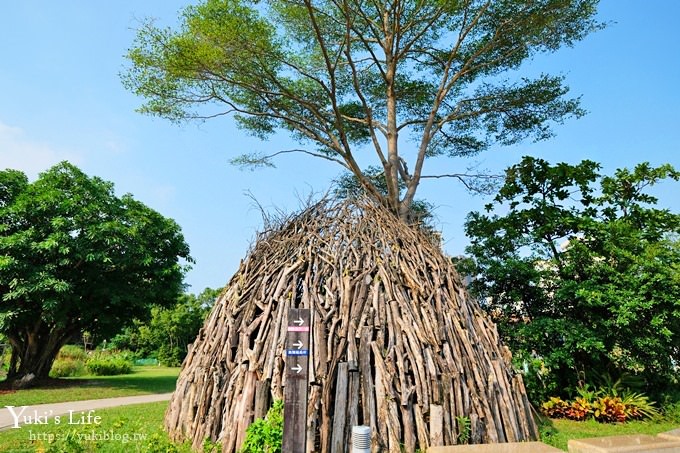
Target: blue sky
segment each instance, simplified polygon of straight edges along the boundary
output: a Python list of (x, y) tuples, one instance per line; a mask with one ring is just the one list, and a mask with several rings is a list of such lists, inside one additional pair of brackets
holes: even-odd
[[(289, 144), (284, 136), (262, 143), (245, 135), (227, 118), (178, 126), (161, 119), (142, 116), (134, 111), (142, 102), (123, 89), (118, 76), (125, 63), (123, 56), (131, 44), (141, 17), (156, 17), (160, 24), (174, 24), (180, 10), (189, 2), (178, 0), (118, 0), (113, 2), (26, 0), (3, 3), (0, 13), (0, 167), (24, 170), (31, 178), (62, 160), (69, 160), (87, 173), (115, 182), (118, 194), (129, 192), (149, 206), (179, 222), (197, 262), (186, 278), (193, 292), (226, 284), (247, 252), (257, 229), (261, 226), (261, 215), (245, 192), (250, 192), (266, 208), (294, 209), (309, 192), (323, 192), (340, 169), (328, 162), (287, 155), (277, 161), (277, 168), (244, 172), (227, 164), (230, 156), (250, 150), (274, 151)], [(587, 116), (555, 127), (556, 137), (548, 141), (488, 151), (475, 161), (483, 168), (499, 171), (528, 153), (555, 162), (564, 161), (574, 163), (586, 158), (603, 163), (605, 173), (643, 161), (657, 165), (668, 162), (680, 169), (680, 35), (677, 31), (680, 3), (674, 0), (602, 0), (600, 18), (611, 23), (605, 30), (595, 33), (574, 47), (534, 59), (526, 71), (564, 74), (573, 95), (582, 95), (582, 104), (589, 112)], [(419, 195), (434, 202), (447, 253), (460, 254), (467, 243), (462, 226), (467, 212), (480, 209), (489, 199), (469, 196), (455, 181), (429, 180), (422, 184)], [(662, 205), (680, 212), (680, 185), (664, 184), (656, 190)], [(458, 172), (473, 161), (439, 162), (430, 164)]]

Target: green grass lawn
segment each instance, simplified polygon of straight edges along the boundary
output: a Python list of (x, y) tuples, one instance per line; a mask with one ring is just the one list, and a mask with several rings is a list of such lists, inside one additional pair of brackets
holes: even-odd
[(96, 415), (101, 417), (100, 423), (87, 426), (79, 425), (69, 425), (63, 417), (60, 424), (56, 424), (54, 420), (48, 424), (38, 426), (24, 425), (20, 428), (0, 431), (0, 452), (22, 453), (35, 452), (66, 452), (143, 453), (187, 453), (192, 452), (188, 445), (176, 445), (171, 443), (161, 425), (168, 402), (160, 402), (97, 410)]
[(42, 388), (35, 388), (10, 392), (0, 392), (0, 408), (9, 405), (19, 406), (83, 400), (170, 392), (174, 391), (180, 368), (175, 368), (152, 366), (133, 367), (133, 374), (113, 376), (88, 376), (76, 378), (64, 378), (52, 382), (50, 386)]
[(634, 434), (642, 434), (655, 435), (678, 428), (680, 424), (665, 420), (643, 421), (635, 421), (621, 424), (617, 423), (615, 424), (599, 423), (594, 420), (580, 421), (582, 422), (563, 419), (545, 421), (541, 428), (541, 441), (545, 443), (561, 449), (567, 452), (567, 444), (569, 439), (574, 439), (595, 437), (629, 435)]
[[(187, 453), (191, 451), (188, 445), (175, 445), (170, 442), (167, 435), (162, 429), (162, 422), (168, 402), (160, 402), (97, 410), (95, 414), (101, 418), (101, 425), (77, 426), (68, 425), (64, 420), (58, 425), (53, 421), (37, 428), (27, 425), (20, 428), (0, 432), (0, 452), (24, 453), (33, 452), (98, 452), (121, 453), (134, 452), (153, 453), (157, 452), (172, 453)], [(641, 422), (631, 422), (624, 424), (603, 424), (593, 421), (578, 422), (562, 419), (545, 421), (541, 428), (543, 442), (566, 451), (568, 439), (635, 434), (645, 434), (654, 435), (677, 428), (679, 424), (664, 420)]]
[[(34, 426), (26, 425), (20, 428), (0, 432), (0, 452), (100, 452), (188, 453), (191, 449), (186, 445), (175, 445), (169, 442), (167, 435), (161, 427), (167, 402), (160, 402), (97, 410), (96, 415), (101, 417), (101, 424), (88, 426), (68, 424), (66, 418), (62, 416), (62, 423), (57, 424), (53, 420), (47, 425)], [(74, 379), (62, 379), (52, 387), (23, 390), (11, 393), (0, 393), (0, 407), (7, 405), (29, 405), (100, 398), (170, 392), (174, 390), (179, 368), (170, 368), (148, 366), (134, 368), (132, 374), (116, 376), (92, 376)], [(676, 421), (660, 420), (619, 424), (603, 424), (592, 420), (581, 422), (560, 419), (544, 421), (541, 426), (541, 441), (566, 451), (568, 439), (635, 434), (646, 434), (653, 435), (678, 428), (680, 424)]]

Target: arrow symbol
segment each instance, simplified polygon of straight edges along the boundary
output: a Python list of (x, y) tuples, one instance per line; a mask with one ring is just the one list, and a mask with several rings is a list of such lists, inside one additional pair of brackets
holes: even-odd
[(296, 364), (296, 367), (292, 367), (292, 370), (296, 371), (297, 375), (298, 374), (302, 371), (303, 368), (298, 364)]
[(293, 323), (299, 326), (303, 325), (304, 324), (304, 320), (300, 317), (298, 320), (294, 320)]
[(302, 341), (300, 340), (297, 341), (297, 342), (292, 345), (296, 347), (297, 347), (298, 350), (302, 349), (303, 345)]

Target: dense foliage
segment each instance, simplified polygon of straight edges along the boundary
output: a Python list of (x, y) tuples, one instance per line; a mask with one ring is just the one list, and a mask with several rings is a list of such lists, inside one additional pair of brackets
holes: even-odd
[(282, 449), (283, 433), (283, 401), (277, 400), (269, 410), (265, 418), (255, 420), (247, 429), (247, 434), (239, 453), (280, 453)]
[(140, 358), (154, 357), (164, 366), (179, 366), (186, 356), (188, 345), (194, 341), (221, 290), (207, 288), (198, 295), (187, 293), (181, 295), (173, 306), (167, 307), (156, 306), (151, 309), (151, 318), (147, 321), (137, 320), (130, 326), (111, 340), (110, 347), (131, 350)]
[(124, 374), (128, 374), (132, 372), (133, 362), (129, 354), (119, 352), (105, 351), (96, 351), (87, 358), (86, 367), (88, 372), (93, 375), (102, 376), (106, 376)]
[[(551, 125), (583, 113), (577, 99), (569, 98), (562, 77), (542, 74), (534, 78), (523, 78), (515, 71), (534, 55), (572, 45), (600, 26), (594, 19), (598, 0), (501, 0), (364, 2), (356, 0), (276, 1), (205, 0), (184, 10), (178, 30), (159, 28), (150, 20), (141, 29), (127, 56), (131, 65), (122, 77), (127, 88), (147, 100), (140, 111), (177, 121), (212, 118), (232, 113), (240, 126), (262, 139), (277, 131), (285, 131), (303, 147), (273, 151), (270, 155), (246, 154), (235, 159), (236, 164), (271, 165), (271, 158), (281, 153), (298, 152), (335, 162), (353, 174), (368, 193), (406, 219), (422, 178), (452, 176), (467, 182), (470, 175), (459, 173), (426, 174), (424, 162), (433, 157), (466, 158), (497, 144), (508, 145), (527, 138), (541, 140), (551, 136)], [(381, 167), (386, 194), (381, 193), (361, 167), (370, 153), (374, 164)]]
[(680, 215), (656, 207), (657, 199), (648, 193), (648, 187), (667, 179), (679, 180), (680, 174), (668, 164), (656, 168), (642, 163), (633, 170), (617, 170), (613, 177), (601, 177), (598, 173), (599, 165), (588, 160), (576, 165), (561, 164), (553, 165), (539, 159), (526, 158), (506, 171), (506, 182), (485, 213), (470, 213), (465, 227), (472, 242), (467, 251), (474, 257), (459, 263), (460, 270), (474, 277), (470, 287), (496, 321), (503, 336), (513, 350), (519, 366), (523, 367), (534, 402), (541, 403), (550, 395), (576, 389), (585, 382), (593, 382), (597, 375), (630, 373), (644, 378), (648, 385), (647, 391), (657, 390), (677, 381), (680, 350)]
[(88, 358), (87, 353), (79, 346), (66, 344), (61, 348), (50, 370), (49, 376), (54, 378), (71, 377), (81, 376), (87, 374), (86, 365), (85, 365)]
[(115, 196), (112, 183), (86, 175), (73, 165), (63, 162), (43, 173), (32, 183), (19, 171), (7, 170), (0, 173), (0, 329), (13, 348), (9, 371), (9, 379), (29, 374), (39, 378), (47, 376), (58, 351), (68, 340), (86, 330), (93, 335), (105, 338), (114, 334), (134, 318), (147, 316), (151, 304), (170, 305), (181, 291), (184, 272), (183, 260), (190, 260), (188, 247), (177, 224), (137, 201), (131, 195)]

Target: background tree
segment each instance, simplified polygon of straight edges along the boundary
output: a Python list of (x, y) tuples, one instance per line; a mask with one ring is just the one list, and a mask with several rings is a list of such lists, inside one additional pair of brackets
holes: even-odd
[(168, 307), (156, 306), (151, 309), (151, 315), (149, 321), (135, 320), (134, 325), (128, 327), (110, 341), (111, 348), (128, 349), (136, 353), (140, 358), (155, 357), (163, 366), (180, 366), (188, 351), (188, 345), (194, 341), (203, 325), (205, 318), (212, 308), (222, 289), (205, 288), (198, 296), (187, 292), (181, 295), (173, 306)]
[(680, 174), (667, 164), (656, 168), (641, 163), (633, 171), (619, 170), (611, 177), (599, 177), (599, 164), (586, 160), (577, 165), (559, 164), (553, 166), (542, 160), (528, 157), (507, 171), (505, 184), (487, 210), (505, 214), (470, 213), (465, 229), (472, 242), (467, 251), (475, 258), (459, 264), (459, 270), (475, 277), (470, 287), (495, 319), (503, 336), (515, 352), (520, 362), (538, 359), (550, 372), (543, 370), (547, 391), (553, 392), (571, 388), (584, 380), (592, 381), (598, 374), (634, 373), (645, 377), (647, 382), (658, 387), (670, 382), (680, 357), (680, 243), (677, 236), (680, 231), (680, 215), (655, 207), (657, 199), (645, 192), (646, 188), (668, 178), (678, 181)]
[(111, 336), (132, 319), (147, 315), (150, 304), (166, 305), (173, 303), (181, 290), (184, 271), (182, 260), (190, 261), (189, 250), (178, 225), (134, 199), (128, 194), (119, 198), (115, 196), (112, 184), (95, 177), (90, 178), (71, 164), (63, 162), (43, 173), (31, 184), (21, 172), (10, 170), (0, 172), (0, 328), (13, 348), (8, 378), (13, 379), (32, 373), (38, 378), (47, 377), (57, 352), (67, 340), (84, 330), (101, 337)]
[[(583, 114), (577, 99), (568, 99), (562, 77), (541, 75), (533, 79), (519, 77), (515, 70), (537, 53), (554, 51), (577, 41), (600, 26), (594, 19), (597, 0), (497, 0), (369, 2), (354, 0), (244, 2), (237, 0), (207, 0), (184, 11), (179, 30), (162, 29), (147, 21), (127, 55), (131, 65), (122, 77), (127, 88), (148, 100), (140, 111), (178, 121), (233, 114), (240, 126), (262, 139), (278, 130), (286, 131), (304, 147), (298, 149), (280, 150), (269, 155), (246, 154), (234, 159), (237, 164), (271, 165), (271, 158), (282, 153), (299, 152), (336, 162), (353, 174), (366, 191), (407, 221), (417, 188), (423, 178), (450, 176), (471, 185), (468, 174), (425, 174), (424, 161), (439, 156), (458, 158), (472, 156), (496, 144), (509, 145), (529, 137), (539, 141), (551, 135), (550, 124)], [(382, 167), (384, 194), (360, 165), (366, 152), (374, 153), (374, 163)]]

